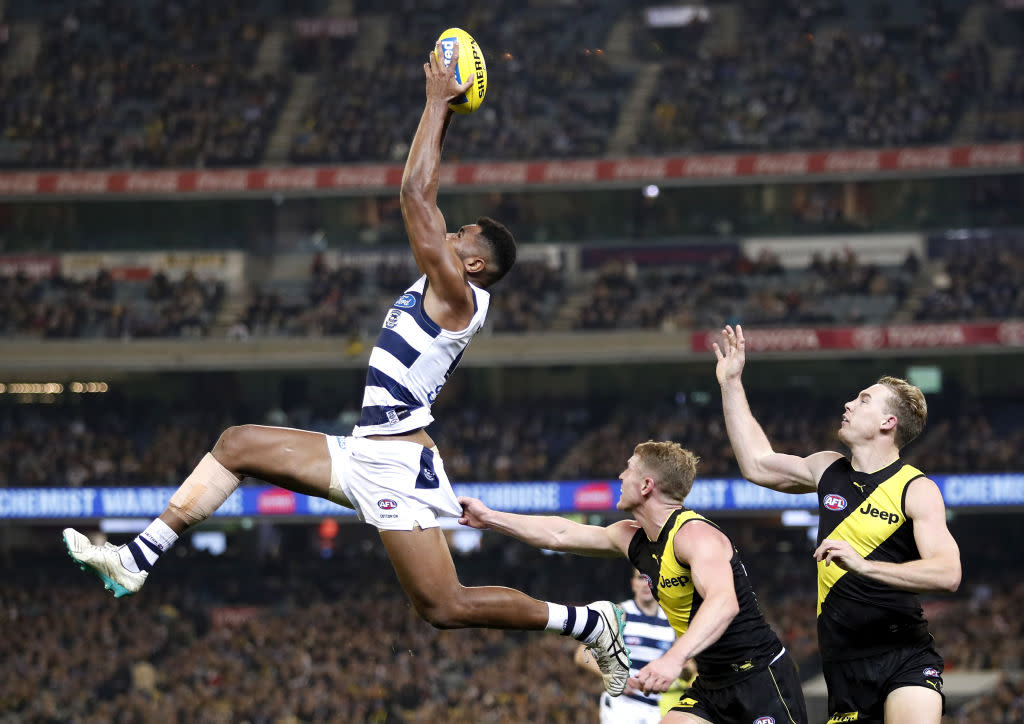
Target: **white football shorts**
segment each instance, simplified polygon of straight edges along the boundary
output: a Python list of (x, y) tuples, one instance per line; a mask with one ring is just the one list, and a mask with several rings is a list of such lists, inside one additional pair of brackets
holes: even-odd
[(349, 501), (361, 520), (381, 530), (411, 530), (415, 527), (426, 528), (439, 526), (438, 516), (460, 517), (462, 510), (445, 472), (441, 458), (437, 451), (412, 442), (400, 440), (375, 440), (359, 437), (327, 435), (327, 442), (332, 464), (330, 498), (339, 503), (338, 493)]
[(600, 699), (600, 724), (658, 724), (662, 718), (656, 698), (653, 703), (643, 702), (624, 695), (614, 698), (604, 692)]

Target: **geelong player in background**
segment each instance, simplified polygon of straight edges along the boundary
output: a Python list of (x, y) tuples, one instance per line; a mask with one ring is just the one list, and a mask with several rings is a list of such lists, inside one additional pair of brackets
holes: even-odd
[(452, 489), (436, 447), (425, 428), (432, 422), (430, 407), (471, 340), (484, 324), (492, 286), (512, 268), (517, 254), (513, 236), (503, 225), (485, 217), (450, 234), (437, 204), (441, 150), (452, 115), (447, 104), (470, 88), (474, 75), (460, 85), (454, 77), (459, 47), (447, 67), (434, 51), (425, 65), (426, 103), (406, 161), (401, 190), (401, 207), (414, 258), (423, 274), (389, 309), (370, 359), (360, 419), (348, 438), (300, 430), (249, 425), (228, 428), (172, 497), (164, 513), (133, 541), (120, 547), (91, 545), (87, 537), (72, 529), (64, 530), (64, 541), (72, 558), (101, 578), (117, 597), (138, 592), (157, 560), (187, 530), (207, 519), (237, 488), (246, 475), (295, 492), (328, 499), (355, 510), (360, 518), (378, 529), (399, 581), (421, 617), (441, 629), (476, 627), (557, 631), (590, 646), (600, 666), (607, 692), (617, 697), (628, 679), (629, 659), (622, 642), (623, 613), (608, 600), (578, 608), (539, 601), (511, 588), (461, 586), (437, 516), (460, 516), (463, 510)]
[(619, 477), (622, 482), (618, 509), (634, 516), (605, 526), (585, 525), (557, 516), (521, 515), (492, 510), (476, 498), (460, 497), (464, 513), (459, 523), (475, 528), (496, 530), (539, 548), (603, 557), (625, 556), (640, 571), (677, 635), (675, 643), (629, 678), (629, 689), (646, 694), (667, 692), (683, 674), (688, 662), (694, 660), (699, 673), (690, 688), (670, 699), (662, 724), (710, 723), (715, 724), (807, 724), (806, 707), (795, 664), (763, 616), (738, 550), (714, 523), (683, 505), (696, 475), (698, 457), (675, 442), (647, 442), (637, 445)]
[[(626, 616), (624, 639), (630, 650), (632, 663), (630, 674), (634, 678), (640, 670), (670, 649), (676, 638), (676, 633), (653, 593), (648, 580), (640, 571), (633, 569), (630, 584), (633, 595), (631, 599), (619, 603)], [(600, 696), (599, 713), (601, 724), (657, 724), (671, 707), (671, 699), (679, 700), (679, 695), (689, 687), (696, 675), (696, 669), (691, 659), (684, 668), (683, 674), (665, 694), (644, 694), (642, 690), (628, 685), (622, 696), (613, 699), (605, 693)], [(575, 653), (575, 661), (581, 667), (599, 673), (599, 669), (585, 646), (580, 646)]]
[(821, 451), (805, 457), (776, 453), (752, 414), (740, 379), (745, 362), (745, 342), (741, 327), (723, 329), (722, 346), (714, 345), (728, 435), (743, 476), (755, 484), (788, 493), (817, 492), (819, 503), (818, 546), (814, 552), (818, 575), (817, 616), (819, 645), (828, 692), (829, 722), (857, 722), (939, 724), (944, 707), (942, 683), (943, 660), (935, 649), (917, 592), (957, 590), (961, 579), (961, 564), (958, 546), (947, 528), (944, 502), (936, 484), (900, 458), (900, 450), (920, 434), (928, 414), (922, 390), (900, 378), (883, 377), (845, 404), (838, 436), (852, 451), (849, 459), (837, 452)]

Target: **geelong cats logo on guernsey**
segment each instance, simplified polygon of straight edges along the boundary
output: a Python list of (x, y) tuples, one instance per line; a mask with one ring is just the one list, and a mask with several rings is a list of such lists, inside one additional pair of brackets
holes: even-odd
[(828, 509), (832, 511), (839, 511), (844, 510), (847, 506), (847, 501), (843, 496), (836, 494), (827, 494), (823, 500), (823, 505)]

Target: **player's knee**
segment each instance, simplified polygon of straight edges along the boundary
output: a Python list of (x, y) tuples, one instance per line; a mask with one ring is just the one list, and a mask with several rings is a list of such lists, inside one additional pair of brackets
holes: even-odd
[(461, 597), (457, 593), (452, 595), (435, 595), (419, 596), (414, 599), (414, 606), (421, 618), (435, 628), (443, 630), (448, 629), (462, 628), (467, 626), (467, 613)]
[(240, 466), (252, 444), (256, 426), (250, 425), (240, 425), (227, 428), (222, 432), (215, 445), (212, 452), (217, 461), (230, 470), (236, 470)]

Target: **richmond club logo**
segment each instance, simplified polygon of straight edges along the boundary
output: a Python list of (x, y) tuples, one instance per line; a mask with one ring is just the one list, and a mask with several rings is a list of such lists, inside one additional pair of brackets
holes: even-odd
[(378, 507), (383, 510), (391, 510), (397, 508), (398, 504), (395, 500), (388, 498), (384, 498), (377, 501)]
[(823, 500), (823, 504), (828, 510), (835, 511), (839, 511), (844, 510), (847, 506), (847, 501), (843, 496), (836, 494), (827, 494)]

